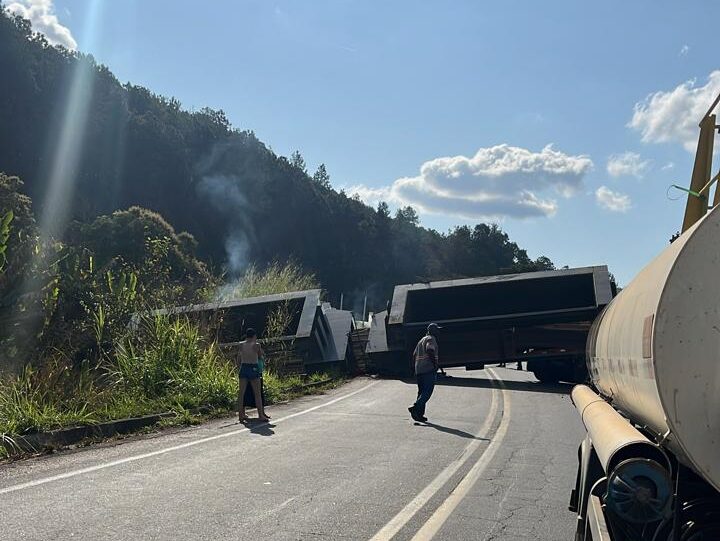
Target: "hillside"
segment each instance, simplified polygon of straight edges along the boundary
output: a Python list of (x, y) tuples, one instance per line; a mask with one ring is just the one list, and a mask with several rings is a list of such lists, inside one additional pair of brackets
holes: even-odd
[[(176, 99), (159, 96), (144, 87), (120, 83), (107, 67), (96, 64), (92, 57), (50, 46), (42, 36), (34, 34), (27, 23), (0, 10), (0, 171), (21, 178), (39, 216), (45, 206), (64, 137), (75, 137), (79, 150), (68, 185), (68, 218), (83, 222), (136, 205), (159, 213), (177, 231), (189, 231), (197, 241), (197, 252), (214, 273), (238, 274), (250, 261), (262, 266), (272, 261), (292, 259), (316, 274), (331, 299), (371, 291), (376, 305), (382, 305), (394, 283), (547, 268), (553, 265), (546, 257), (533, 261), (496, 226), (460, 227), (445, 235), (419, 226), (416, 213), (409, 206), (391, 215), (386, 204), (374, 209), (332, 188), (324, 167), (314, 174), (306, 172), (300, 154), (290, 159), (277, 155), (249, 131), (236, 130), (220, 110), (186, 111)], [(72, 131), (67, 129), (69, 101), (79, 101), (73, 120)], [(63, 238), (64, 221), (55, 234)], [(82, 84), (73, 94), (73, 80)]]

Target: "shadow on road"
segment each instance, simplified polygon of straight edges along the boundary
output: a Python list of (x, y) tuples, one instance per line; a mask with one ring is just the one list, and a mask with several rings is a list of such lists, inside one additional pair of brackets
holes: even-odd
[(218, 426), (218, 430), (233, 427), (244, 426), (252, 433), (270, 437), (276, 433), (272, 430), (276, 425), (269, 423), (262, 423), (256, 419), (250, 419), (249, 421), (242, 423), (238, 422), (237, 420), (231, 423)]
[(254, 434), (265, 436), (271, 436), (276, 433), (272, 430), (276, 425), (269, 423), (263, 423), (257, 424), (252, 422), (248, 424), (249, 431)]
[(486, 441), (491, 441), (486, 438), (481, 438), (477, 437), (472, 434), (458, 429), (448, 427), (434, 423), (430, 422), (426, 422), (422, 423), (416, 422), (415, 425), (418, 426), (425, 426), (433, 428), (438, 431), (469, 439), (481, 440)]
[[(559, 384), (547, 384), (539, 382), (502, 380), (504, 387), (511, 391), (525, 391), (560, 394), (570, 394), (574, 384), (557, 383)], [(469, 377), (463, 377), (454, 376), (447, 378), (439, 378), (435, 385), (466, 387), (489, 388), (497, 387), (497, 384), (493, 385), (493, 380)]]

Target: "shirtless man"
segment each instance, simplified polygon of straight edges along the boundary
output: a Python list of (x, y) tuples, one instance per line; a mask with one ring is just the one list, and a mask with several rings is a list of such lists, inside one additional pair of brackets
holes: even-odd
[(258, 357), (264, 357), (264, 353), (261, 346), (257, 341), (256, 330), (248, 328), (246, 332), (246, 339), (239, 344), (238, 354), (239, 382), (238, 407), (239, 422), (244, 422), (250, 419), (245, 415), (244, 396), (248, 382), (250, 382), (255, 398), (259, 420), (267, 422), (271, 419), (265, 412), (261, 392), (261, 383), (260, 379), (261, 375), (258, 364)]

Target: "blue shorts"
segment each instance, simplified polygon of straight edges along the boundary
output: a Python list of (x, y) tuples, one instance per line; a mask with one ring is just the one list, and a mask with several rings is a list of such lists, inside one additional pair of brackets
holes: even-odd
[(246, 364), (244, 363), (240, 365), (239, 376), (241, 378), (247, 379), (249, 380), (258, 379), (261, 375), (259, 368), (257, 364)]

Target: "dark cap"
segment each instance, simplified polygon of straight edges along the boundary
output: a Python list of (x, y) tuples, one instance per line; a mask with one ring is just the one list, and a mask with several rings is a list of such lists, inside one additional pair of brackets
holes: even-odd
[(251, 328), (247, 328), (245, 333), (247, 338), (251, 338), (256, 337), (257, 333), (256, 333), (255, 329)]
[(441, 327), (435, 323), (430, 323), (427, 328), (427, 332), (430, 334), (432, 334), (437, 331), (443, 328)]

